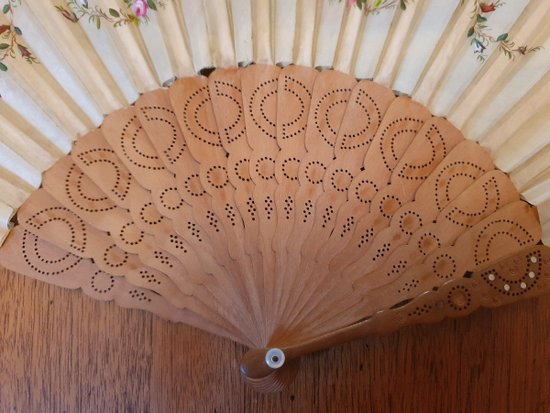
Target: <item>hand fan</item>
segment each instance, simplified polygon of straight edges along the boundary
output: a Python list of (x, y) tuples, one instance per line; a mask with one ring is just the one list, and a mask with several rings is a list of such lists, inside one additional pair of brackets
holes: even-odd
[(240, 368), (248, 381), (264, 392), (278, 390), (292, 379), (300, 355), (364, 335), (383, 332), (407, 325), (467, 314), (480, 306), (494, 306), (550, 291), (550, 251), (539, 244), (542, 232), (537, 209), (521, 199), (510, 178), (496, 168), (487, 152), (478, 144), (467, 140), (448, 121), (432, 116), (424, 106), (373, 81), (360, 80), (334, 70), (319, 72), (308, 67), (254, 64), (245, 68), (217, 69), (208, 76), (183, 77), (168, 88), (142, 94), (135, 105), (109, 113), (101, 127), (79, 138), (72, 150), (44, 173), (42, 188), (34, 191), (17, 212), (17, 225), (0, 251), (1, 264), (15, 271), (68, 288), (81, 288), (94, 298), (115, 300), (122, 305), (147, 309), (169, 319), (201, 328), (251, 347)]

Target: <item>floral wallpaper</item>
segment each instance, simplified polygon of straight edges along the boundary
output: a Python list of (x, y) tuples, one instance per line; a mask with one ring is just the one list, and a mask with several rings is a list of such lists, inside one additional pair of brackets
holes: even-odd
[[(99, 29), (105, 24), (117, 27), (129, 24), (139, 25), (149, 23), (149, 13), (161, 11), (168, 0), (123, 0), (123, 6), (116, 9), (112, 8), (105, 9), (98, 6), (91, 5), (88, 0), (62, 0), (61, 4), (51, 5), (66, 19), (72, 23), (77, 23), (83, 20)], [(524, 55), (538, 51), (542, 47), (517, 44), (506, 32), (495, 35), (491, 33), (490, 20), (491, 14), (506, 4), (503, 0), (488, 1), (474, 0), (461, 0), (461, 7), (472, 7), (471, 20), (471, 25), (464, 37), (469, 39), (473, 52), (482, 63), (487, 58), (486, 49), (492, 44), (497, 44), (499, 51), (512, 60), (517, 56)], [(22, 29), (14, 25), (14, 17), (17, 7), (21, 5), (21, 0), (8, 0), (2, 6), (1, 10), (9, 23), (0, 25), (0, 71), (8, 71), (8, 59), (22, 58), (31, 64), (39, 63), (33, 53), (21, 40)], [(337, 0), (344, 1), (351, 7), (357, 7), (366, 13), (378, 13), (398, 7), (406, 11), (407, 5), (416, 0)]]

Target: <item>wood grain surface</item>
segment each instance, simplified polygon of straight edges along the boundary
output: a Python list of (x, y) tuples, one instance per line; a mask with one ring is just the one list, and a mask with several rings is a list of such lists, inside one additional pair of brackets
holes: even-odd
[(0, 412), (318, 412), (550, 412), (550, 296), (491, 311), (483, 309), (467, 319), (446, 321), (434, 326), (413, 327), (385, 337), (369, 338), (307, 357), (295, 382), (288, 391), (274, 395), (256, 394), (243, 383), (238, 372), (238, 361), (246, 349), (231, 342), (185, 326), (168, 323), (143, 312), (118, 308), (114, 304), (97, 302), (74, 291), (65, 290), (28, 279), (5, 270), (0, 271)]

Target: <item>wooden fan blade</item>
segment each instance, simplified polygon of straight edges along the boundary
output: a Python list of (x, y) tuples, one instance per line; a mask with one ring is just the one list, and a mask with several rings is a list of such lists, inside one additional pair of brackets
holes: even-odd
[(300, 219), (297, 208), (296, 197), (300, 188), (299, 171), (301, 161), (306, 154), (305, 137), (314, 83), (318, 72), (314, 69), (297, 66), (288, 66), (279, 73), (277, 96), (277, 141), (280, 151), (275, 161), (275, 176), (278, 184), (274, 196), (275, 209), (278, 223), (273, 239), (272, 247), (276, 256), (276, 269), (275, 276), (278, 281), (275, 285), (274, 298), (275, 307), (273, 311), (276, 318), (275, 322), (277, 326), (281, 325), (282, 309), (283, 303), (291, 292), (294, 276), (287, 268), (289, 259), (287, 248), (296, 220)]
[[(317, 74), (313, 88), (305, 139), (307, 154), (302, 160), (299, 170), (299, 179), (300, 187), (296, 194), (295, 203), (297, 210), (297, 214), (287, 247), (288, 263), (284, 270), (292, 276), (289, 287), (291, 294), (299, 295), (303, 290), (304, 286), (298, 270), (302, 261), (301, 250), (313, 226), (316, 213), (315, 206), (317, 199), (323, 191), (323, 181), (326, 169), (334, 157), (334, 147), (349, 97), (353, 88), (357, 82), (350, 76), (335, 72), (330, 71)], [(293, 303), (291, 296), (287, 296), (281, 306), (282, 310), (280, 318), (285, 321), (293, 317), (288, 312), (292, 309)], [(333, 215), (334, 211), (329, 209), (320, 213)]]
[[(212, 233), (211, 242), (217, 242), (216, 250), (226, 248), (230, 254), (225, 261), (226, 268), (233, 274), (243, 290), (242, 299), (246, 300), (246, 304), (255, 320), (255, 330), (261, 334), (261, 340), (266, 341), (265, 324), (263, 319), (262, 304), (256, 285), (255, 276), (252, 271), (250, 257), (246, 253), (243, 243), (232, 241), (244, 239), (244, 224), (235, 201), (235, 189), (229, 180), (228, 175), (227, 157), (222, 145), (211, 101), (207, 78), (198, 77), (179, 80), (174, 84), (170, 90), (171, 105), (176, 108), (176, 117), (192, 155), (200, 164), (200, 180), (204, 189), (211, 197), (211, 210), (205, 211), (210, 230), (218, 234)], [(195, 113), (194, 117), (190, 118), (186, 113)]]

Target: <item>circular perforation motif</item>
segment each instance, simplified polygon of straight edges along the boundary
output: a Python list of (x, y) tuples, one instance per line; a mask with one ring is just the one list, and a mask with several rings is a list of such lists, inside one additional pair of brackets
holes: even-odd
[[(105, 165), (109, 165), (110, 169), (113, 173), (108, 175), (103, 173), (102, 188), (109, 183), (112, 185), (106, 189), (112, 194), (117, 197), (120, 201), (124, 201), (128, 195), (130, 190), (130, 174), (126, 171), (122, 171), (118, 163), (119, 161), (114, 151), (109, 148), (94, 148), (78, 154), (77, 157), (86, 167), (91, 167), (99, 164), (101, 169), (103, 169)], [(106, 182), (106, 178), (113, 179), (114, 177), (114, 182)]]
[[(151, 106), (144, 106), (140, 108), (144, 118), (151, 123), (159, 122), (166, 125), (170, 131), (170, 140), (162, 150), (166, 158), (171, 165), (175, 164), (184, 154), (186, 147), (186, 143), (184, 139), (178, 139), (178, 130), (171, 119), (176, 115), (172, 109), (156, 105)], [(161, 115), (167, 115), (166, 117)]]
[(63, 274), (77, 266), (83, 259), (68, 252), (61, 250), (57, 250), (55, 254), (49, 248), (43, 248), (44, 242), (37, 237), (26, 230), (23, 232), (21, 252), (25, 262), (34, 272), (44, 276), (57, 276)]
[(208, 169), (207, 174), (206, 172), (206, 177), (208, 184), (217, 189), (223, 189), (227, 185), (228, 181), (227, 173), (225, 167), (221, 165), (214, 165)]
[(85, 212), (94, 213), (110, 211), (116, 207), (104, 193), (82, 172), (77, 170), (77, 165), (72, 165), (67, 173), (64, 184), (65, 193), (73, 206)]
[[(415, 136), (418, 130), (424, 122), (423, 120), (410, 117), (404, 117), (402, 118), (395, 119), (385, 126), (381, 133), (381, 138), (379, 141), (379, 149), (386, 169), (391, 172), (396, 164), (398, 162), (411, 139)], [(407, 127), (400, 127), (401, 123), (405, 123)]]
[(381, 111), (378, 104), (376, 102), (364, 89), (359, 89), (352, 104), (361, 109), (363, 115), (358, 122), (355, 123), (359, 125), (359, 129), (352, 133), (346, 133), (342, 135), (342, 139), (340, 145), (340, 149), (345, 150), (352, 150), (360, 148), (370, 144), (373, 138), (373, 133), (369, 134), (369, 131), (375, 131), (378, 127), (382, 117)]
[(401, 203), (400, 199), (396, 196), (391, 194), (387, 194), (382, 197), (379, 207), (379, 213), (387, 219), (391, 219), (395, 212), (401, 207)]
[(326, 169), (326, 167), (321, 161), (315, 160), (307, 162), (305, 169), (305, 175), (308, 182), (314, 185), (321, 184), (323, 181), (324, 174)]
[(450, 308), (456, 311), (460, 312), (465, 311), (469, 308), (472, 303), (472, 296), (469, 290), (464, 286), (458, 285), (454, 285), (450, 290), (447, 295), (447, 302)]
[(448, 279), (452, 278), (456, 276), (457, 266), (456, 260), (451, 255), (447, 253), (443, 253), (438, 255), (432, 260), (431, 265), (433, 273), (440, 279)]
[(346, 169), (342, 168), (338, 168), (330, 174), (330, 182), (333, 189), (339, 192), (347, 192), (348, 188), (352, 182), (353, 178), (352, 174)]
[(115, 285), (115, 277), (98, 270), (94, 274), (90, 279), (90, 286), (95, 293), (102, 294), (106, 294), (112, 291)]
[(255, 171), (257, 175), (261, 178), (265, 180), (270, 180), (275, 178), (275, 163), (274, 159), (270, 157), (265, 156), (258, 159), (255, 166)]
[(225, 108), (225, 114), (232, 113), (234, 116), (230, 123), (225, 125), (220, 126), (227, 143), (231, 144), (240, 138), (244, 136), (245, 132), (244, 127), (242, 104), (239, 98), (241, 91), (236, 85), (224, 81), (214, 80), (214, 91), (217, 96), (226, 98), (231, 103), (229, 104), (230, 108)]
[(185, 130), (190, 133), (190, 136), (202, 143), (215, 147), (221, 147), (222, 145), (217, 130), (209, 129), (208, 125), (204, 125), (201, 120), (203, 117), (207, 119), (213, 119), (213, 115), (211, 112), (211, 105), (210, 96), (208, 92), (208, 86), (206, 85), (191, 93), (184, 105), (182, 118), (184, 122)]
[(119, 236), (127, 245), (134, 246), (139, 245), (143, 241), (145, 233), (137, 227), (134, 222), (128, 222), (123, 225), (120, 230)]
[(31, 226), (39, 231), (43, 230), (46, 225), (59, 222), (64, 224), (64, 229), (68, 230), (69, 244), (71, 249), (80, 253), (84, 253), (86, 251), (87, 243), (87, 224), (76, 215), (64, 207), (59, 206), (46, 208), (36, 213), (27, 220), (26, 224)]
[(500, 237), (505, 237), (514, 240), (519, 248), (534, 242), (532, 235), (516, 221), (509, 219), (494, 219), (483, 226), (476, 238), (474, 250), (474, 261), (476, 266), (488, 262), (491, 255), (491, 249), (494, 242)]
[(161, 191), (159, 196), (160, 198), (161, 205), (165, 208), (171, 211), (179, 210), (184, 204), (184, 201), (180, 195), (176, 187), (169, 187), (171, 188), (166, 188)]
[(397, 174), (400, 178), (408, 180), (424, 181), (432, 171), (432, 165), (438, 160), (444, 158), (447, 154), (447, 146), (439, 129), (435, 124), (431, 124), (427, 132), (425, 141), (427, 141), (430, 146), (430, 152), (423, 151), (424, 156), (422, 160), (424, 160), (414, 164), (405, 162)]
[[(342, 110), (348, 102), (348, 97), (351, 90), (350, 88), (336, 88), (326, 93), (318, 100), (313, 109), (314, 116), (313, 119), (316, 131), (325, 143), (331, 147), (334, 147), (335, 142), (341, 120), (340, 116), (331, 116), (331, 112)], [(335, 120), (338, 124), (332, 124)]]
[(416, 231), (422, 227), (423, 223), (420, 214), (414, 211), (406, 211), (400, 215), (399, 220), (399, 227), (401, 232), (406, 235), (410, 236)]
[(526, 293), (536, 286), (542, 272), (542, 266), (540, 265), (542, 257), (539, 251), (535, 253), (526, 255), (513, 261), (511, 265), (507, 266), (506, 271), (506, 275), (502, 272), (495, 269), (488, 270), (482, 273), (481, 278), (496, 291), (507, 296), (519, 296)]
[(143, 205), (139, 212), (139, 216), (142, 222), (148, 225), (157, 225), (162, 222), (164, 218), (159, 212), (152, 202), (150, 202)]
[(437, 248), (441, 247), (441, 242), (437, 236), (430, 232), (428, 232), (421, 235), (417, 243), (417, 246), (420, 253), (425, 256)]
[(207, 193), (204, 189), (200, 180), (199, 174), (190, 174), (185, 180), (184, 187), (187, 193), (194, 197), (200, 197)]
[(276, 139), (275, 132), (276, 124), (275, 119), (272, 119), (272, 115), (268, 113), (267, 108), (270, 106), (269, 103), (272, 99), (276, 99), (277, 91), (278, 78), (274, 78), (265, 81), (259, 84), (252, 93), (248, 106), (249, 113), (252, 115), (251, 118), (257, 128), (262, 131), (263, 134), (272, 139)]
[(375, 196), (378, 192), (378, 186), (372, 181), (367, 179), (363, 179), (355, 184), (352, 192), (357, 200), (365, 204), (369, 205)]
[(483, 205), (475, 211), (471, 212), (465, 211), (455, 206), (445, 215), (445, 218), (456, 225), (468, 228), (478, 220), (474, 218), (481, 217), (487, 213), (490, 207), (491, 193), (492, 191), (495, 204), (494, 208), (495, 210), (499, 208), (501, 204), (501, 192), (496, 179), (493, 177), (486, 182), (482, 184), (483, 193), (481, 196), (483, 199)]
[(245, 182), (251, 182), (252, 180), (250, 174), (249, 163), (250, 163), (249, 159), (242, 158), (235, 162), (234, 166), (234, 170), (235, 174), (240, 181)]
[(103, 262), (111, 268), (119, 268), (125, 266), (127, 263), (129, 258), (129, 254), (125, 251), (113, 244), (105, 249), (102, 255)]
[(295, 157), (291, 157), (285, 159), (282, 164), (282, 171), (285, 178), (291, 181), (298, 181), (298, 173), (300, 165), (300, 160)]
[(126, 159), (138, 168), (154, 171), (164, 170), (165, 169), (164, 165), (160, 162), (159, 158), (150, 144), (141, 124), (140, 125), (136, 115), (133, 115), (124, 126), (121, 133), (120, 140), (121, 149)]
[(284, 112), (295, 116), (291, 119), (281, 121), (282, 133), (282, 139), (289, 139), (305, 132), (307, 121), (307, 117), (306, 106), (303, 97), (304, 94), (308, 96), (308, 102), (311, 98), (311, 94), (305, 85), (301, 81), (289, 76), (285, 76), (283, 81), (284, 91), (292, 96), (293, 99), (299, 102), (299, 109), (291, 112), (287, 111)]
[[(455, 161), (447, 165), (437, 174), (433, 188), (435, 195), (435, 201), (438, 210), (442, 210), (444, 206), (448, 204), (457, 194), (453, 189), (453, 182), (461, 178), (465, 178), (471, 182), (473, 182), (484, 172), (484, 168), (472, 162), (466, 161)], [(462, 192), (464, 185), (457, 185), (461, 192)]]

